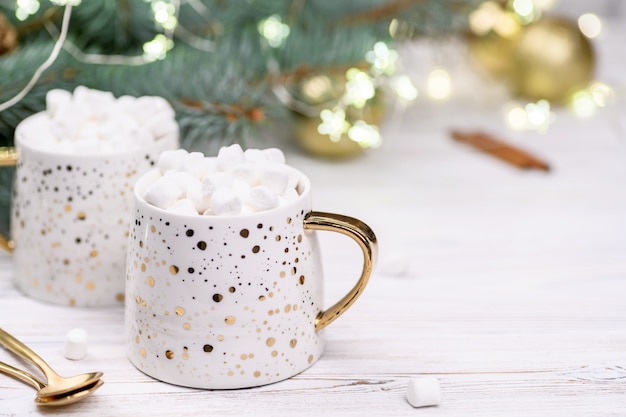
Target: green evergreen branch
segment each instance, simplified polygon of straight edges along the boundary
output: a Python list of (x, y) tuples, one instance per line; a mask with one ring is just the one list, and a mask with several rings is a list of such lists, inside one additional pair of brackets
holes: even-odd
[[(72, 90), (79, 85), (111, 92), (115, 95), (158, 95), (167, 99), (175, 109), (183, 147), (205, 151), (214, 150), (219, 146), (259, 135), (260, 127), (267, 124), (285, 125), (282, 121), (291, 116), (288, 108), (274, 96), (272, 89), (278, 84), (285, 85), (311, 73), (332, 72), (361, 64), (365, 54), (378, 41), (392, 42), (388, 27), (394, 18), (409, 28), (411, 34), (425, 35), (444, 32), (455, 32), (465, 28), (467, 14), (483, 0), (361, 0), (357, 2), (329, 0), (188, 0), (181, 2), (178, 18), (179, 31), (174, 32), (174, 48), (168, 52), (166, 59), (141, 65), (89, 64), (64, 51), (20, 103), (0, 113), (0, 146), (12, 145), (15, 127), (28, 116), (45, 109), (45, 93), (54, 88)], [(85, 0), (73, 9), (68, 40), (85, 54), (141, 56), (143, 44), (164, 31), (154, 20), (150, 3), (145, 0)], [(46, 0), (40, 0), (40, 10), (23, 23), (15, 18), (15, 1), (0, 0), (0, 9), (18, 30), (21, 46), (12, 53), (0, 57), (0, 103), (10, 99), (24, 87), (34, 72), (49, 56), (54, 40), (50, 25), (60, 26), (61, 8)], [(258, 23), (275, 14), (290, 27), (290, 33), (281, 47), (270, 48), (258, 31)], [(0, 231), (7, 225), (11, 169), (0, 169)]]

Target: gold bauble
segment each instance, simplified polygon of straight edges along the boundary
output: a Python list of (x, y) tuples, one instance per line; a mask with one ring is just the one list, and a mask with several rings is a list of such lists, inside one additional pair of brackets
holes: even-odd
[(3, 13), (0, 13), (0, 56), (8, 53), (12, 51), (17, 47), (18, 43), (18, 38), (17, 31), (8, 21)]
[[(303, 151), (313, 156), (328, 159), (345, 159), (357, 156), (363, 152), (365, 148), (344, 134), (337, 140), (333, 140), (329, 135), (318, 133), (318, 127), (322, 122), (319, 115), (322, 110), (332, 108), (338, 103), (345, 92), (346, 77), (343, 72), (335, 71), (327, 73), (311, 75), (303, 78), (292, 88), (291, 93), (298, 102), (305, 105), (307, 112), (294, 110), (294, 122), (293, 131), (296, 142)], [(375, 96), (366, 102), (362, 109), (351, 106), (346, 106), (346, 120), (352, 123), (357, 120), (361, 120), (371, 125), (379, 125), (384, 115), (384, 105), (381, 91), (377, 90)]]
[(593, 77), (594, 65), (594, 55), (590, 42), (581, 32), (576, 23), (562, 18), (552, 17), (543, 18), (523, 28), (515, 44), (514, 58), (514, 65), (510, 77), (511, 88), (514, 94), (531, 99), (544, 99), (558, 103), (564, 102), (574, 93), (586, 87)]
[(468, 48), (470, 54), (479, 67), (491, 76), (498, 77), (507, 77), (512, 73), (515, 59), (515, 47), (517, 40), (517, 34), (505, 37), (500, 35), (494, 31), (492, 31), (484, 35), (471, 35), (468, 39)]
[(296, 141), (301, 149), (309, 155), (326, 159), (346, 159), (357, 156), (363, 152), (363, 148), (357, 143), (349, 138), (344, 134), (337, 141), (333, 141), (329, 135), (322, 135), (317, 130), (320, 123), (319, 118), (296, 115), (294, 125), (294, 133)]
[[(320, 117), (308, 117), (296, 113), (294, 127), (294, 133), (296, 141), (302, 150), (313, 156), (329, 159), (346, 159), (357, 156), (364, 152), (365, 148), (344, 134), (336, 141), (329, 136), (318, 132), (318, 127), (321, 122)], [(384, 101), (379, 90), (375, 97), (367, 102), (362, 109), (349, 108), (346, 115), (346, 120), (362, 120), (371, 125), (379, 125), (384, 117), (385, 113)]]

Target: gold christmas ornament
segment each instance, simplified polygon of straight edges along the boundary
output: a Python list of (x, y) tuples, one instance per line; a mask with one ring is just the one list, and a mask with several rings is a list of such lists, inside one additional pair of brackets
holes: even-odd
[(501, 36), (494, 31), (482, 36), (470, 36), (468, 43), (469, 52), (474, 60), (485, 72), (491, 76), (498, 77), (505, 77), (512, 73), (515, 59), (515, 44), (517, 40), (517, 36), (513, 37), (505, 37)]
[[(311, 155), (328, 159), (346, 159), (360, 155), (368, 146), (358, 141), (350, 131), (341, 134), (337, 137), (327, 134), (320, 133), (320, 125), (323, 121), (320, 116), (310, 117), (299, 114), (295, 116), (294, 133), (296, 141), (302, 150)], [(350, 109), (345, 116), (345, 120), (357, 120), (362, 121), (371, 126), (378, 126), (384, 117), (385, 111), (382, 98), (379, 91), (376, 97), (368, 101), (362, 109)]]
[[(365, 82), (365, 86), (355, 89), (343, 72), (331, 72), (331, 73), (311, 75), (299, 81), (290, 92), (298, 106), (294, 106), (294, 123), (293, 130), (296, 141), (302, 150), (311, 155), (328, 159), (345, 159), (357, 156), (372, 145), (371, 135), (379, 135), (376, 126), (383, 120), (384, 108), (381, 92)], [(345, 103), (347, 94), (351, 97), (349, 103)], [(349, 71), (361, 72), (357, 68)]]
[(514, 58), (514, 66), (510, 75), (510, 83), (514, 94), (531, 99), (544, 99), (557, 103), (563, 103), (574, 93), (586, 87), (592, 79), (594, 70), (594, 55), (592, 47), (589, 41), (581, 32), (576, 23), (566, 19), (555, 17), (544, 17), (538, 21), (523, 27), (518, 39), (515, 43)]
[(471, 55), (481, 68), (485, 70), (489, 75), (498, 77), (507, 76), (511, 73), (514, 63), (515, 46), (520, 34), (521, 26), (512, 13), (508, 12), (504, 2), (497, 3), (492, 1), (484, 3), (470, 15), (469, 19), (471, 32), (468, 39), (468, 48)]
[(17, 31), (9, 22), (3, 13), (0, 13), (0, 56), (7, 54), (14, 50), (18, 44), (18, 38)]
[(308, 117), (300, 115), (296, 115), (294, 125), (294, 133), (296, 141), (300, 148), (308, 154), (326, 159), (346, 159), (357, 156), (362, 153), (364, 149), (356, 142), (350, 139), (343, 133), (338, 141), (332, 140), (330, 136), (318, 133), (318, 127), (320, 123), (319, 117)]

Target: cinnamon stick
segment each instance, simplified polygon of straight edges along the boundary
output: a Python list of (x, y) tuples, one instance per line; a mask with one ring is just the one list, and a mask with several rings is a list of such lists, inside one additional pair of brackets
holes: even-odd
[(460, 142), (465, 143), (506, 162), (522, 169), (537, 169), (549, 172), (550, 168), (547, 163), (523, 150), (513, 146), (484, 132), (464, 132), (453, 130), (450, 133), (452, 138)]

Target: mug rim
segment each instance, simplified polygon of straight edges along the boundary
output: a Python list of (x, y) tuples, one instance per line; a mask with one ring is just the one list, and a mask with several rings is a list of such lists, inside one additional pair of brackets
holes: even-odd
[(233, 215), (219, 215), (185, 214), (172, 212), (149, 203), (143, 198), (143, 191), (152, 183), (163, 175), (158, 168), (154, 168), (141, 175), (137, 180), (133, 188), (133, 193), (136, 205), (135, 210), (141, 207), (172, 218), (178, 218), (182, 220), (188, 220), (197, 219), (201, 221), (209, 220), (214, 221), (222, 221), (229, 222), (241, 218), (247, 218), (271, 215), (280, 211), (289, 210), (293, 207), (300, 207), (302, 202), (308, 200), (311, 190), (311, 182), (307, 175), (301, 171), (289, 165), (284, 165), (297, 174), (298, 180), (296, 188), (299, 197), (285, 204), (282, 204), (272, 209)]
[(16, 127), (14, 137), (15, 146), (17, 150), (25, 150), (30, 153), (44, 157), (53, 158), (57, 157), (65, 159), (82, 160), (86, 160), (93, 159), (97, 160), (108, 157), (115, 156), (131, 156), (143, 154), (148, 150), (152, 150), (160, 148), (169, 149), (173, 144), (175, 148), (179, 148), (179, 132), (178, 128), (174, 135), (170, 135), (162, 137), (145, 146), (132, 149), (115, 149), (104, 152), (97, 151), (83, 152), (76, 152), (70, 153), (56, 150), (54, 147), (47, 149), (37, 146), (33, 146), (25, 136), (21, 130), (25, 129), (23, 123), (30, 121), (46, 117), (46, 110), (31, 115), (22, 120)]

